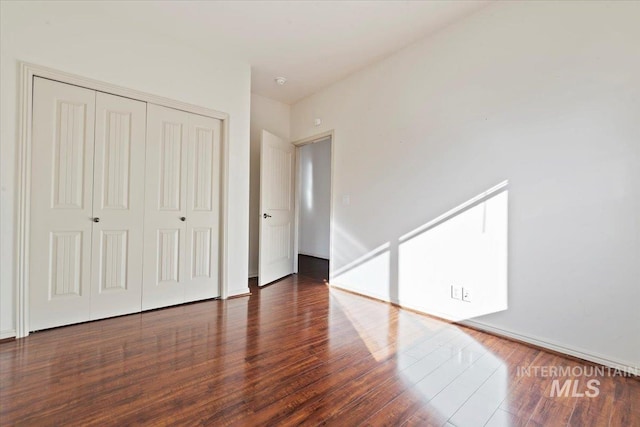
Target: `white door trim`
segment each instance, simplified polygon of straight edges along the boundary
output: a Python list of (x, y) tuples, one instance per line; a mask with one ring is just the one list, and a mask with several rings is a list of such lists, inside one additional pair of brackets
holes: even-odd
[(295, 191), (294, 230), (294, 273), (298, 273), (299, 230), (299, 219), (300, 211), (298, 202), (301, 190), (300, 184), (300, 155), (299, 150), (302, 146), (329, 139), (331, 143), (330, 177), (331, 181), (330, 190), (330, 195), (329, 254), (329, 280), (332, 276), (333, 262), (334, 210), (334, 194), (335, 146), (335, 134), (333, 129), (315, 135), (292, 142), (295, 147), (295, 158), (296, 162), (295, 169)]
[(228, 214), (229, 156), (228, 144), (229, 114), (190, 104), (103, 82), (25, 62), (20, 62), (19, 91), (18, 107), (19, 111), (18, 160), (18, 175), (19, 185), (17, 195), (17, 229), (16, 244), (17, 248), (16, 271), (16, 338), (26, 337), (29, 333), (29, 254), (31, 151), (32, 140), (31, 127), (31, 115), (33, 104), (33, 80), (36, 76), (90, 89), (214, 118), (222, 120), (222, 137), (221, 146), (222, 162), (221, 166), (220, 221), (219, 240), (220, 238), (219, 278), (221, 298), (226, 299), (228, 295)]

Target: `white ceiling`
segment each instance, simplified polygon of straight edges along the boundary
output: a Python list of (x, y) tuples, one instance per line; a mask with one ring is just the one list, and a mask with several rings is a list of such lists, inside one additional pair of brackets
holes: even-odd
[[(487, 1), (444, 0), (440, 1), (376, 1), (168, 1), (114, 2), (102, 3), (102, 7), (122, 19), (139, 22), (143, 19), (145, 26), (200, 50), (214, 54), (222, 50), (240, 60), (249, 62), (252, 67), (252, 92), (290, 104), (307, 96), (359, 69), (380, 59), (417, 40), (486, 5)], [(276, 76), (284, 76), (289, 80), (285, 86), (279, 86), (273, 81)]]

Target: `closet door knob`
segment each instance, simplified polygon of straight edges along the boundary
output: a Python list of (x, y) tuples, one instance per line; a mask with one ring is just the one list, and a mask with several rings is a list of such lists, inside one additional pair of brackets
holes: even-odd
[(186, 217), (182, 216), (184, 217), (180, 217), (180, 220), (184, 222), (185, 220), (186, 222)]
[(92, 221), (96, 223), (100, 222), (100, 218), (96, 217), (95, 217), (91, 220), (94, 220)]
[(269, 218), (273, 217), (272, 216), (266, 213), (263, 213), (263, 217), (264, 219)]

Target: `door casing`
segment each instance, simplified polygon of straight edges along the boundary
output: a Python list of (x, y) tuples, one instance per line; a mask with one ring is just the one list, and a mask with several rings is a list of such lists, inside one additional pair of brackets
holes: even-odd
[(330, 222), (329, 227), (330, 231), (329, 242), (329, 280), (332, 276), (333, 257), (334, 213), (334, 163), (335, 155), (334, 142), (335, 140), (334, 129), (292, 142), (295, 147), (295, 197), (294, 220), (294, 273), (298, 274), (298, 262), (299, 240), (300, 234), (299, 230), (300, 224), (300, 207), (299, 203), (301, 191), (300, 178), (300, 147), (329, 139), (331, 144), (330, 189)]

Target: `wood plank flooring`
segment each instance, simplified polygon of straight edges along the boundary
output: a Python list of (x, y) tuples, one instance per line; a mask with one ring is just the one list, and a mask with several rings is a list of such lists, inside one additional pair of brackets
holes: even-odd
[(262, 289), (252, 286), (252, 296), (222, 301), (209, 301), (40, 332), (21, 340), (0, 343), (0, 425), (194, 425), (277, 425), (510, 426), (640, 426), (640, 381), (630, 378), (601, 376), (598, 397), (551, 397), (552, 378), (517, 375), (526, 366), (591, 366), (476, 331), (452, 325), (389, 305), (330, 288), (316, 278), (298, 274)]

